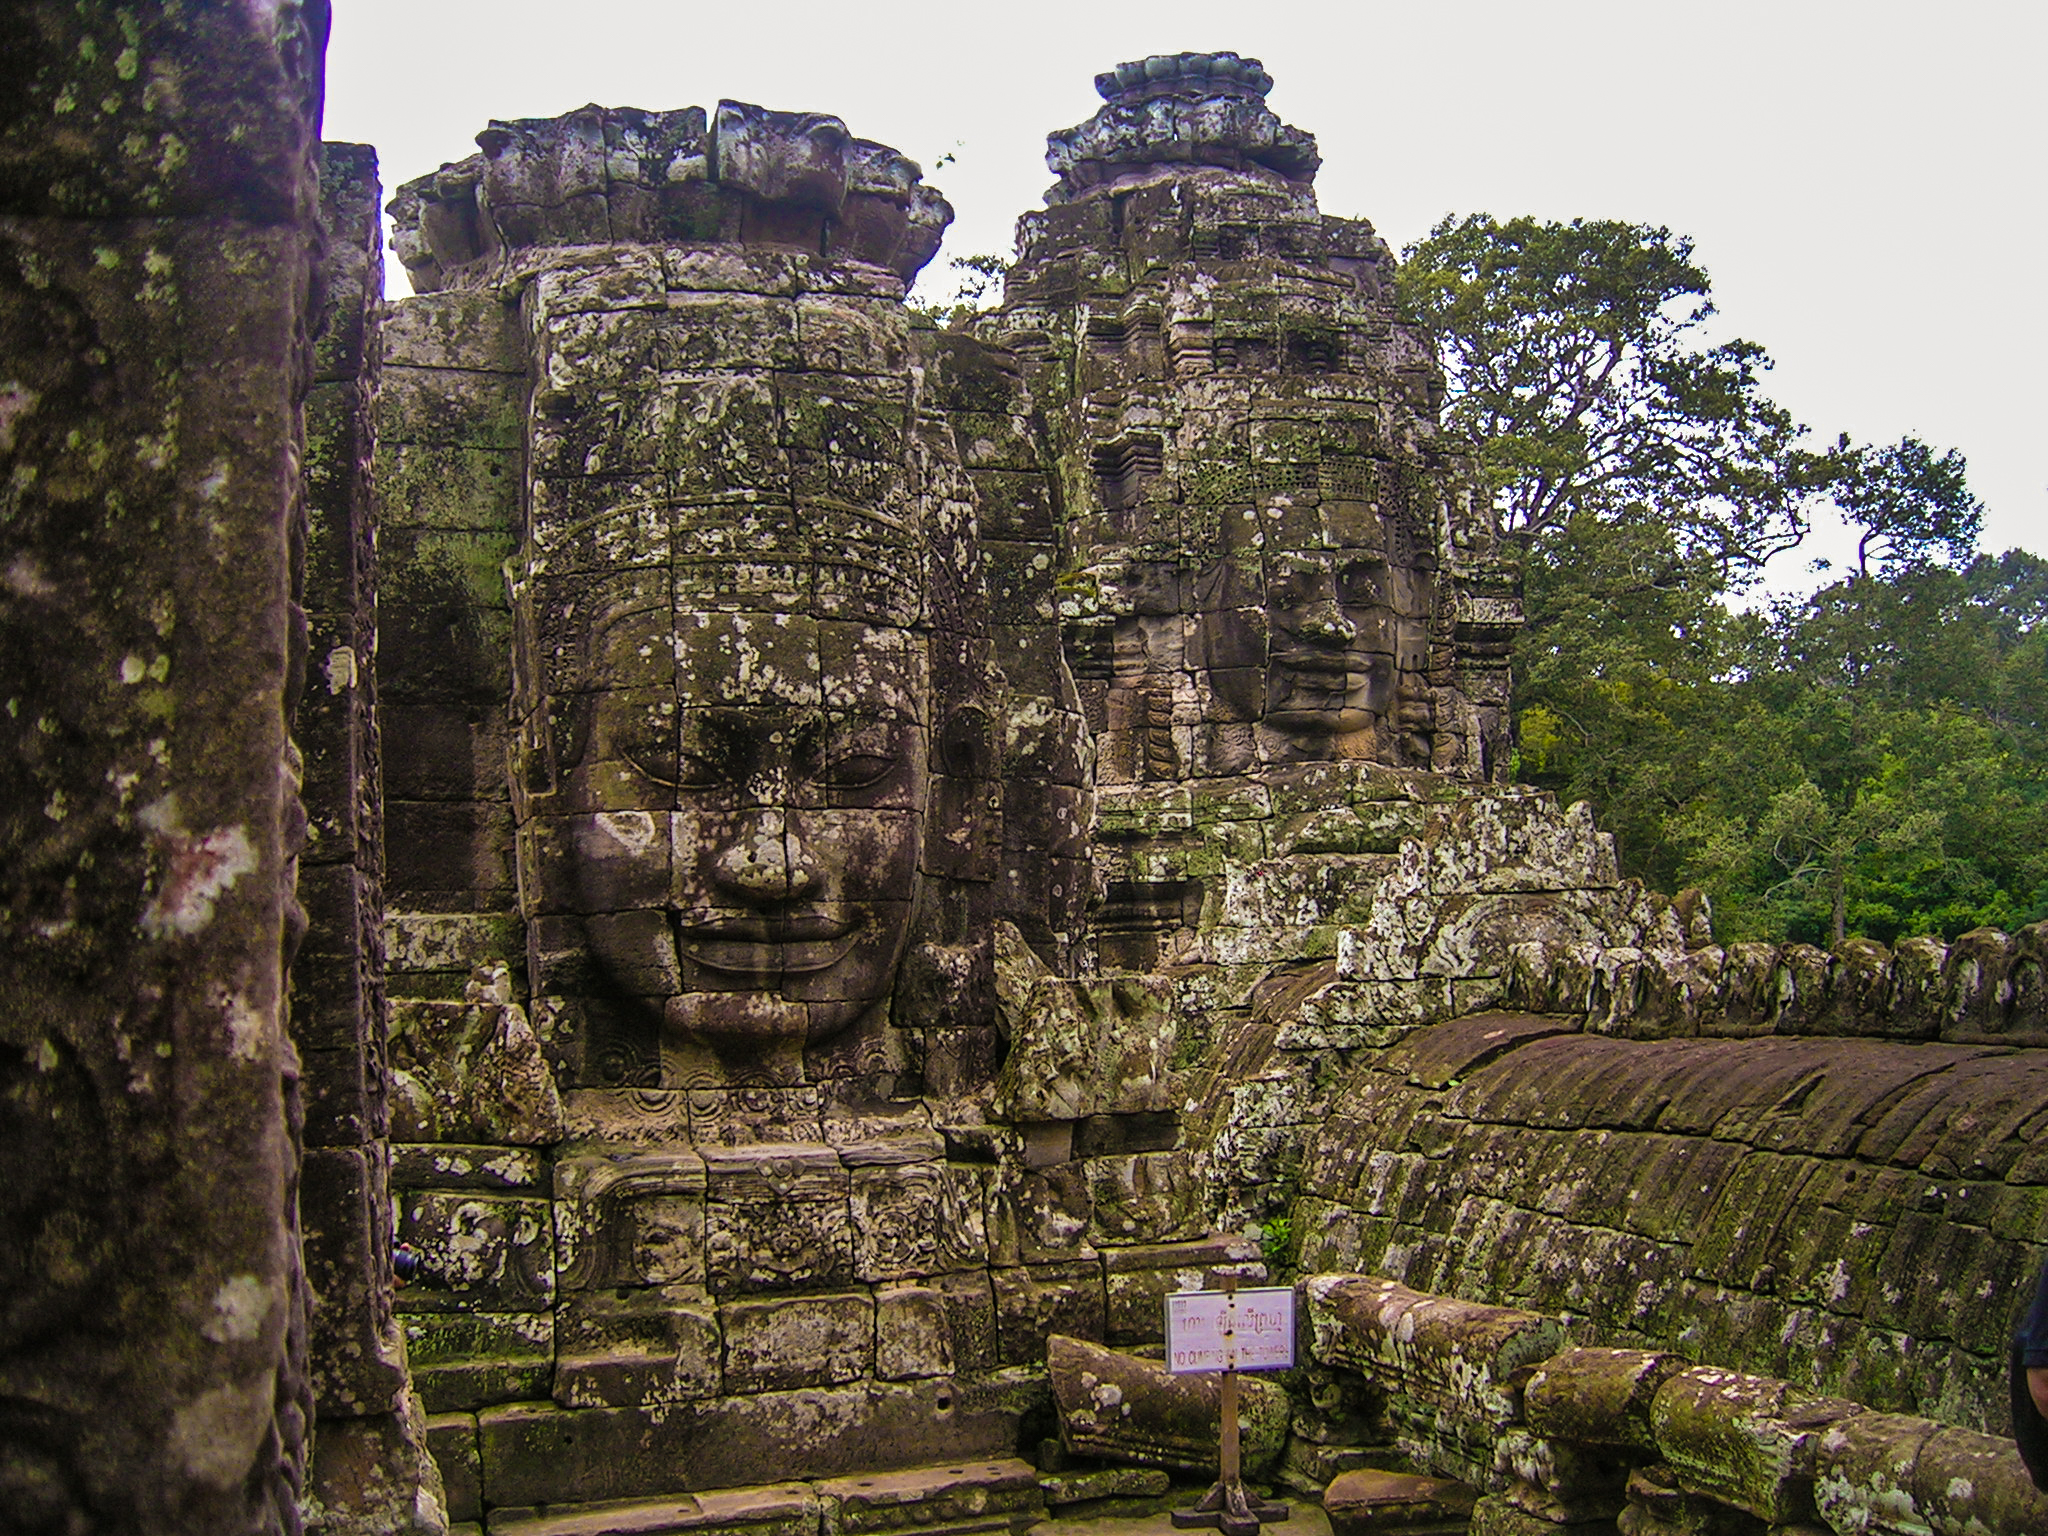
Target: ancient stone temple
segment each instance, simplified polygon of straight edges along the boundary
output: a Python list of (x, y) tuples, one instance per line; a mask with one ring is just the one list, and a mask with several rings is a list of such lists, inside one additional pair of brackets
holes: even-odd
[(830, 117), (735, 103), (488, 124), (473, 154), (395, 192), (393, 250), (415, 292), (384, 303), (374, 152), (317, 141), (321, 8), (150, 8), (135, 29), (39, 3), (0, 120), (0, 643), (5, 645), (6, 972), (17, 1002), (0, 1027), (0, 1531), (829, 1535), (997, 1531), (1189, 1504), (1216, 1469), (1215, 1387), (1160, 1365), (1165, 1297), (1227, 1280), (1297, 1287), (1298, 1367), (1244, 1385), (1246, 1469), (1350, 1532), (1791, 1536), (2043, 1531), (2048, 1519), (2007, 1438), (2003, 1341), (2048, 1236), (2048, 934), (1842, 947), (1717, 946), (1704, 902), (1628, 882), (1589, 812), (1511, 783), (1506, 735), (1518, 583), (1463, 445), (1441, 431), (1434, 341), (1400, 316), (1385, 242), (1315, 202), (1316, 142), (1274, 114), (1265, 69), (1232, 53), (1161, 54), (1100, 75), (1097, 115), (1050, 138), (1048, 205), (1025, 216), (1000, 305), (943, 331), (905, 300), (952, 214), (915, 164)]

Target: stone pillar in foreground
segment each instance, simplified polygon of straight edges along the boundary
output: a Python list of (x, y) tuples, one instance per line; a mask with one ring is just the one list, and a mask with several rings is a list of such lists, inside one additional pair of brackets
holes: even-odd
[(308, 348), (308, 278), (318, 237), (316, 150), (325, 5), (84, 7), (32, 0), (13, 7), (0, 118), (0, 991), (0, 1530), (19, 1532), (255, 1533), (296, 1530), (308, 1415), (304, 1288), (296, 1227), (298, 1061), (282, 1027), (283, 977), (298, 921), (289, 881), (301, 820), (284, 721), (305, 657), (290, 584)]

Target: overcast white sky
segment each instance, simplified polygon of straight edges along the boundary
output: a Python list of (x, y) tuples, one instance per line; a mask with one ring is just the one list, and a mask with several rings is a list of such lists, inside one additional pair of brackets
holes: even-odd
[[(2048, 148), (2048, 7), (2035, 0), (1772, 0), (1357, 0), (1353, 3), (1023, 0), (1022, 4), (711, 0), (334, 0), (325, 136), (377, 144), (387, 189), (468, 153), (488, 119), (556, 115), (587, 102), (664, 109), (734, 98), (778, 108), (826, 111), (919, 159), (959, 213), (927, 285), (951, 255), (1009, 251), (1013, 218), (1042, 200), (1044, 133), (1085, 120), (1098, 103), (1092, 76), (1121, 60), (1186, 49), (1228, 49), (1262, 59), (1276, 81), (1270, 105), (1320, 140), (1324, 211), (1369, 218), (1398, 249), (1447, 213), (1609, 217), (1665, 224), (1695, 238), (1728, 334), (1753, 338), (1776, 358), (1772, 394), (1817, 432), (1884, 444), (1912, 431), (1939, 448), (1961, 448), (1988, 511), (1984, 545), (2047, 551), (2048, 289), (2044, 148)], [(1804, 550), (1772, 584), (1806, 586)]]

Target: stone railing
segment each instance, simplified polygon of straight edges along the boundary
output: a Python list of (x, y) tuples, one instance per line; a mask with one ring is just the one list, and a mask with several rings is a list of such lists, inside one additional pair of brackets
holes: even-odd
[(1812, 1394), (1781, 1380), (1700, 1365), (1657, 1351), (1568, 1346), (1566, 1323), (1540, 1313), (1433, 1297), (1371, 1275), (1324, 1274), (1300, 1284), (1314, 1359), (1361, 1378), (1395, 1447), (1421, 1470), (1468, 1485), (1464, 1492), (1396, 1474), (1358, 1473), (1326, 1495), (1337, 1531), (1413, 1521), (1423, 1511), (1398, 1508), (1427, 1498), (1440, 1513), (1470, 1506), (1473, 1536), (1549, 1531), (1707, 1532), (1761, 1529), (1860, 1536), (2048, 1531), (2048, 1498), (2034, 1489), (2011, 1441), (1922, 1418), (1874, 1412), (1852, 1401)]
[(1811, 1035), (1941, 1041), (1958, 1044), (2048, 1045), (2048, 923), (2038, 923), (2011, 934), (1987, 927), (1969, 931), (1949, 945), (1930, 937), (1907, 938), (1892, 949), (1866, 939), (1849, 939), (1831, 952), (1806, 944), (1741, 943), (1677, 951), (1524, 942), (1511, 949), (1508, 1005), (1535, 1012), (1582, 1015), (1590, 1031), (1642, 1038), (1702, 1036)]

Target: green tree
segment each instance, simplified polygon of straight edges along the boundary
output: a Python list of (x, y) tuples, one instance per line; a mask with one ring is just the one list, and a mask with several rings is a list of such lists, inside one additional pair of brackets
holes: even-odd
[(1008, 263), (1001, 257), (990, 253), (949, 258), (946, 269), (953, 274), (953, 291), (950, 297), (911, 303), (913, 324), (938, 329), (962, 325), (996, 300)]
[(1983, 505), (1968, 489), (1966, 462), (1954, 449), (1940, 455), (1911, 435), (1888, 448), (1851, 448), (1845, 438), (1838, 449), (1839, 471), (1833, 499), (1846, 518), (1862, 530), (1857, 549), (1857, 573), (1868, 576), (1873, 564), (1922, 564), (1939, 554), (1958, 564), (1970, 560), (1982, 525)]
[(1736, 578), (1800, 539), (1812, 500), (1839, 472), (1834, 455), (1801, 447), (1802, 427), (1764, 394), (1760, 380), (1772, 364), (1761, 347), (1744, 340), (1709, 343), (1705, 329), (1714, 312), (1707, 273), (1694, 261), (1692, 242), (1663, 228), (1606, 220), (1551, 222), (1477, 215), (1443, 221), (1405, 253), (1399, 293), (1406, 312), (1433, 327), (1442, 341), (1449, 388), (1446, 424), (1478, 441), (1482, 468), (1502, 504), (1505, 529), (1533, 543), (1588, 514), (1614, 524), (1649, 521), (1669, 531), (1666, 566), (1650, 575), (1671, 582), (1701, 560)]
[[(1498, 221), (1483, 215), (1443, 222), (1409, 252), (1401, 290), (1408, 313), (1439, 329), (1450, 387), (1447, 422), (1478, 440), (1480, 462), (1524, 559), (1526, 623), (1514, 663), (1522, 776), (1595, 806), (1630, 871), (1667, 890), (1698, 882), (1713, 894), (1723, 936), (1826, 941), (2028, 922), (2048, 914), (2048, 565), (2022, 553), (1972, 558), (1982, 516), (1962, 458), (1907, 437), (1888, 447), (1815, 446), (1761, 388), (1770, 360), (1754, 343), (1710, 341), (1711, 289), (1688, 241), (1661, 228), (1610, 221)], [(1806, 600), (1746, 611), (1731, 603), (1769, 556), (1793, 544), (1827, 501), (1860, 531), (1854, 572)]]

